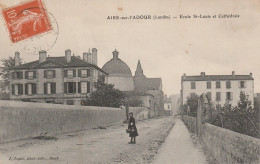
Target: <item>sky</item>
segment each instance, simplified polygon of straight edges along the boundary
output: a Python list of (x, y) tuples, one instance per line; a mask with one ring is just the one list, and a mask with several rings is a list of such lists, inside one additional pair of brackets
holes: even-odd
[[(180, 93), (180, 88), (181, 76), (185, 73), (188, 75), (199, 75), (201, 71), (211, 75), (231, 74), (233, 70), (238, 74), (249, 74), (251, 71), (255, 80), (255, 93), (260, 91), (260, 18), (260, 0), (227, 0), (213, 0), (209, 1), (205, 0), (130, 0), (61, 0), (42, 0), (49, 14), (50, 20), (53, 27), (53, 33), (43, 34), (38, 37), (40, 41), (28, 39), (17, 43), (12, 43), (10, 39), (6, 25), (2, 16), (0, 16), (0, 60), (9, 56), (14, 56), (15, 51), (19, 51), (24, 62), (29, 62), (38, 59), (37, 48), (41, 48), (47, 50), (47, 54), (51, 56), (63, 56), (66, 49), (71, 49), (72, 53), (82, 56), (82, 53), (92, 48), (97, 48), (98, 52), (98, 66), (102, 68), (105, 63), (112, 58), (112, 53), (116, 47), (119, 52), (119, 58), (126, 62), (134, 75), (138, 60), (140, 59), (144, 73), (148, 77), (161, 77), (163, 82), (163, 91), (168, 95)], [(170, 15), (171, 19), (143, 20), (108, 20), (107, 16), (134, 16), (137, 15), (146, 15), (157, 16)], [(240, 18), (192, 18), (180, 19), (180, 15), (185, 16), (195, 14), (200, 15), (238, 14)], [(0, 5), (1, 9), (17, 5), (24, 0), (0, 0)], [(42, 45), (52, 45), (53, 42), (53, 46), (47, 47)], [(32, 51), (33, 47), (36, 47), (36, 51)]]

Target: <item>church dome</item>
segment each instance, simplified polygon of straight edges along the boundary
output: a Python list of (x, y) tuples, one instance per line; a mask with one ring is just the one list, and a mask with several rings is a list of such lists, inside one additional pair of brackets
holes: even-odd
[(119, 52), (116, 49), (113, 53), (113, 58), (105, 64), (102, 68), (102, 69), (110, 75), (114, 75), (127, 76), (131, 76), (132, 78), (132, 74), (130, 69), (128, 65), (119, 58), (118, 57)]

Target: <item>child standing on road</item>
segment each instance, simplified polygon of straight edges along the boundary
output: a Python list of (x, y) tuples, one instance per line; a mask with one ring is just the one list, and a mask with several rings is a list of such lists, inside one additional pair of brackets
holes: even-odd
[(137, 129), (135, 124), (135, 120), (133, 116), (133, 114), (131, 111), (129, 114), (130, 118), (129, 119), (128, 129), (129, 133), (129, 137), (131, 137), (131, 142), (130, 140), (129, 144), (135, 144), (136, 142), (136, 136), (138, 136), (138, 134)]

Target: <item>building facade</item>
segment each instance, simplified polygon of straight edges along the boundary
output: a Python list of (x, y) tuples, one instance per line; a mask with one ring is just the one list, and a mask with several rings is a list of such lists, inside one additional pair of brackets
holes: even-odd
[(12, 68), (10, 72), (10, 89), (11, 87), (10, 99), (15, 100), (27, 101), (36, 102), (42, 102), (74, 105), (80, 105), (82, 101), (86, 100), (86, 96), (95, 90), (93, 85), (99, 77), (107, 75), (108, 74), (97, 66), (97, 49), (93, 47), (92, 52), (87, 52), (83, 53), (83, 59), (71, 55), (71, 50), (66, 50), (64, 56), (58, 57), (47, 57), (47, 51), (39, 51), (39, 60), (24, 64), (20, 64), (20, 56), (19, 52), (15, 52), (15, 67)]
[(254, 104), (254, 80), (251, 73), (248, 75), (235, 75), (235, 74), (234, 70), (231, 75), (205, 75), (205, 72), (202, 72), (201, 75), (197, 76), (187, 76), (185, 73), (181, 78), (181, 104), (184, 105), (188, 96), (191, 94), (195, 94), (200, 95), (204, 93), (207, 94), (208, 99), (212, 102), (213, 105), (218, 106), (222, 106), (227, 103), (233, 105), (231, 106), (236, 106), (237, 104), (240, 100), (240, 93), (241, 91), (247, 95), (249, 100), (250, 100), (252, 105)]
[(131, 70), (127, 64), (119, 58), (119, 53), (117, 50), (113, 51), (113, 58), (105, 64), (102, 68), (103, 70), (109, 74), (107, 77), (107, 82), (114, 85), (114, 87), (125, 93), (127, 94), (125, 95), (137, 97), (143, 102), (143, 106), (153, 109), (158, 110), (163, 110), (164, 106), (163, 97), (164, 99), (162, 88), (162, 82), (161, 78), (147, 78), (143, 73), (143, 72), (140, 61), (138, 61), (137, 67), (135, 73), (133, 77)]

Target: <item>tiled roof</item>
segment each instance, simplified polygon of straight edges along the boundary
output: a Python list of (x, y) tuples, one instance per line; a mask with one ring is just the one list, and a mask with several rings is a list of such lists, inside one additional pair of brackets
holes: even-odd
[(221, 80), (219, 81), (224, 80), (255, 80), (249, 75), (201, 75), (199, 76), (182, 76), (182, 81), (214, 81)]
[(134, 81), (135, 86), (135, 90), (159, 90), (161, 85), (161, 78), (135, 78)]
[(57, 68), (76, 67), (91, 67), (95, 68), (100, 71), (107, 74), (106, 72), (97, 66), (93, 64), (88, 63), (81, 59), (77, 57), (73, 56), (71, 56), (71, 60), (68, 64), (65, 60), (65, 57), (47, 57), (47, 60), (45, 62), (41, 63), (39, 63), (39, 60), (38, 60), (24, 64), (22, 64), (18, 66), (13, 67), (12, 69), (36, 69), (45, 68), (47, 67), (41, 67), (48, 63), (51, 63), (55, 66), (50, 66), (53, 67)]

